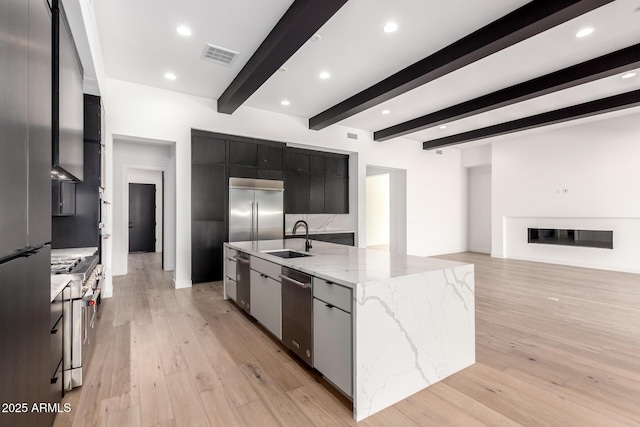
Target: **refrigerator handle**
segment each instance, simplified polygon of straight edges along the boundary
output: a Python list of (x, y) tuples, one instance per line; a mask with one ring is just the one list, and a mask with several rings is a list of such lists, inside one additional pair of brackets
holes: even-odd
[(254, 239), (254, 201), (250, 202), (251, 210), (251, 219), (250, 236), (250, 240), (253, 241)]
[(255, 203), (256, 211), (256, 230), (255, 232), (256, 236), (256, 240), (260, 240), (259, 235), (259, 202), (256, 201)]

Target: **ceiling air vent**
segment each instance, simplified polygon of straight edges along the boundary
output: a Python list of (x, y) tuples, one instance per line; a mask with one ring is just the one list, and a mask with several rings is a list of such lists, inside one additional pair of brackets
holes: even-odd
[(233, 62), (239, 53), (234, 51), (216, 46), (215, 45), (207, 44), (204, 49), (202, 56), (202, 59), (222, 65), (226, 66), (230, 66)]
[(358, 137), (359, 136), (355, 133), (347, 133), (347, 138), (350, 139), (357, 139)]

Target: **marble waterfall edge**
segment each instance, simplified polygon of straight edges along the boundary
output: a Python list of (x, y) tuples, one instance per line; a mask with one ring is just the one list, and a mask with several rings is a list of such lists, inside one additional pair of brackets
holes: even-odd
[(474, 266), (467, 264), (400, 277), (357, 284), (355, 298), (355, 335), (353, 352), (355, 356), (354, 401), (354, 417), (359, 421), (475, 363), (475, 321)]

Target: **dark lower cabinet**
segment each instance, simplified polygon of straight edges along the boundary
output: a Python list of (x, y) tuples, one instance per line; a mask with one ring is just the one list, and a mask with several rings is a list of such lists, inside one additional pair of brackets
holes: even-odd
[(193, 284), (217, 280), (221, 280), (223, 273), (223, 243), (226, 238), (226, 221), (206, 221), (192, 220), (192, 270), (191, 275)]
[(324, 213), (334, 213), (338, 214), (343, 213), (349, 213), (349, 177), (333, 176), (325, 176), (325, 200)]
[[(330, 243), (340, 244), (350, 246), (355, 246), (355, 233), (331, 233), (329, 234), (311, 234), (309, 237), (311, 240), (322, 241)], [(286, 239), (293, 238), (304, 238), (304, 235), (299, 235), (290, 236), (290, 235), (285, 236)]]

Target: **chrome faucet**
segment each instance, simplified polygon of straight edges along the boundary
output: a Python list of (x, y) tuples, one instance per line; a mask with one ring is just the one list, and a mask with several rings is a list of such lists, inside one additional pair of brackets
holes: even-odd
[(308, 252), (312, 247), (311, 242), (309, 238), (309, 231), (307, 222), (303, 220), (298, 220), (294, 225), (293, 227), (292, 234), (296, 235), (296, 231), (298, 227), (298, 226), (303, 225), (305, 226), (306, 236), (305, 247), (305, 251)]

